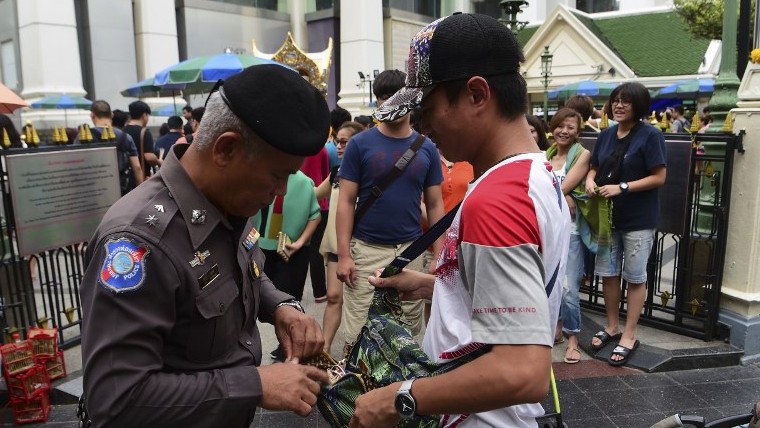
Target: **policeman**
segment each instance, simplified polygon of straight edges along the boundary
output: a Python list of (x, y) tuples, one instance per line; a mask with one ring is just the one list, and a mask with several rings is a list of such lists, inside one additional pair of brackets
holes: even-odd
[[(193, 145), (174, 145), (158, 174), (115, 203), (104, 217), (88, 247), (81, 296), (83, 309), (82, 342), (85, 393), (89, 414), (95, 427), (249, 427), (257, 406), (273, 410), (290, 410), (302, 416), (309, 414), (326, 374), (316, 369), (297, 364), (299, 359), (318, 353), (324, 345), (321, 330), (292, 297), (277, 290), (263, 272), (264, 257), (257, 244), (259, 234), (247, 219), (285, 191), (289, 175), (298, 171), (305, 157), (320, 152), (329, 130), (329, 112), (323, 96), (297, 73), (275, 64), (251, 67), (228, 79), (211, 97)], [(261, 345), (256, 320), (272, 323), (288, 360), (284, 363), (261, 367)]]

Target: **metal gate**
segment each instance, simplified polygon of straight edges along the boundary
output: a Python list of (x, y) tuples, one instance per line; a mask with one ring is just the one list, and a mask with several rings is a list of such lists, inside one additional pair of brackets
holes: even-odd
[[(687, 134), (665, 134), (668, 154), (668, 170), (666, 182), (660, 191), (660, 223), (647, 267), (647, 298), (639, 323), (706, 340), (725, 335), (717, 331), (718, 317), (728, 226), (732, 171), (735, 151), (743, 152), (742, 135), (700, 134), (691, 137)], [(604, 312), (604, 305), (601, 279), (597, 277), (581, 285), (581, 306), (587, 309)], [(624, 296), (620, 305), (620, 313), (625, 315), (627, 304)], [(584, 136), (584, 146), (592, 146), (591, 136)]]
[(0, 182), (0, 190), (2, 194), (2, 205), (0, 225), (0, 322), (0, 340), (4, 343), (11, 341), (16, 333), (23, 339), (29, 326), (48, 328), (57, 326), (59, 346), (65, 349), (78, 344), (80, 340), (81, 307), (79, 297), (79, 285), (82, 279), (84, 270), (83, 259), (86, 243), (77, 244), (51, 250), (28, 257), (21, 257), (18, 253), (18, 245), (15, 227), (15, 219), (6, 166), (6, 155), (61, 149), (56, 147), (31, 149), (10, 149), (1, 151)]

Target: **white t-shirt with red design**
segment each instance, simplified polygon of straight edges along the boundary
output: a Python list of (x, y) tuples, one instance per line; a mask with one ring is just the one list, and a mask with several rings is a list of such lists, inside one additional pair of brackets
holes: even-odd
[[(438, 260), (431, 315), (424, 340), (424, 349), (429, 356), (439, 362), (455, 359), (487, 344), (536, 344), (552, 347), (562, 294), (561, 283), (554, 285), (547, 299), (547, 287), (553, 278), (563, 278), (569, 242), (569, 217), (565, 200), (558, 191), (556, 178), (542, 153), (518, 155), (498, 164), (470, 185), (462, 205), (446, 235), (444, 246)], [(512, 406), (487, 412), (468, 415), (443, 415), (441, 421), (442, 427), (536, 427), (535, 418), (545, 413), (539, 403)]]

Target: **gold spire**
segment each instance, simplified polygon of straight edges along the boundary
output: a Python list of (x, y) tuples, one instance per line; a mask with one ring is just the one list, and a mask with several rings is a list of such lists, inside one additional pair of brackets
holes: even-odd
[(4, 127), (3, 129), (3, 137), (2, 144), (4, 148), (10, 148), (11, 144), (7, 130)]
[(66, 145), (69, 141), (65, 126), (61, 126), (60, 133), (59, 131), (61, 145), (62, 144)]
[(53, 143), (57, 144), (61, 142), (61, 139), (58, 127), (54, 126), (53, 128), (52, 135), (52, 139)]
[(691, 126), (689, 130), (690, 133), (694, 134), (698, 133), (698, 132), (700, 128), (700, 121), (699, 114), (696, 110), (695, 113), (693, 117), (692, 116), (692, 121)]
[(732, 113), (730, 110), (726, 116), (722, 129), (722, 132), (730, 134), (733, 133), (733, 120)]
[[(40, 143), (40, 139), (35, 128), (31, 125), (30, 124), (31, 134), (31, 141), (34, 146), (36, 146)], [(27, 143), (29, 143), (29, 140), (27, 140)]]
[(649, 123), (652, 125), (656, 126), (658, 125), (658, 121), (656, 117), (656, 111), (654, 110), (652, 110), (649, 120)]
[(102, 139), (106, 141), (116, 140), (115, 139), (115, 134), (113, 128), (111, 124), (108, 124), (104, 129)]
[(659, 125), (660, 129), (664, 132), (665, 132), (669, 131), (670, 123), (667, 118), (667, 111), (663, 111), (661, 121)]
[(85, 132), (86, 138), (88, 142), (92, 142), (93, 141), (93, 137), (90, 130), (89, 125), (84, 124), (85, 130)]
[(602, 116), (599, 126), (599, 129), (605, 129), (609, 127), (609, 120), (607, 114), (608, 113), (603, 113)]

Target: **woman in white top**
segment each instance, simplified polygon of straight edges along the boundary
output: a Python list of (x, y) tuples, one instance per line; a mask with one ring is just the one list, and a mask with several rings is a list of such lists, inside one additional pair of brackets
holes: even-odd
[(571, 234), (562, 304), (558, 328), (568, 339), (564, 362), (570, 364), (580, 362), (581, 354), (578, 344), (578, 336), (580, 332), (580, 312), (579, 291), (584, 270), (585, 247), (580, 237), (576, 223), (576, 216), (582, 215), (576, 208), (576, 201), (573, 197), (573, 190), (581, 185), (578, 192), (583, 194), (585, 179), (589, 169), (590, 152), (581, 146), (578, 138), (583, 124), (581, 116), (574, 110), (567, 108), (563, 108), (556, 113), (550, 122), (549, 128), (553, 136), (554, 142), (546, 152), (547, 158), (550, 162), (555, 173), (561, 183), (561, 188), (569, 206), (571, 218)]

